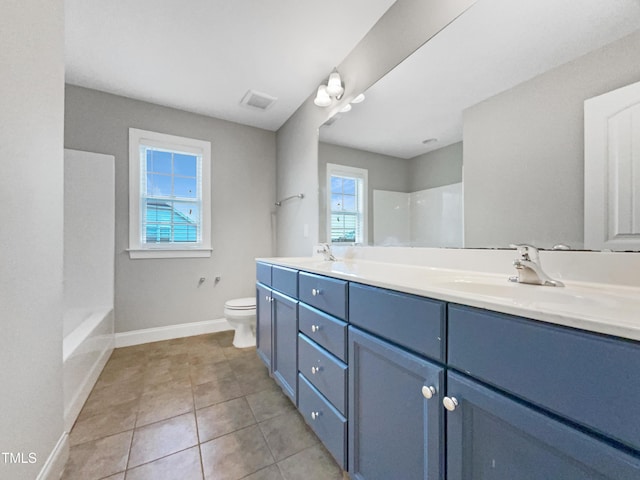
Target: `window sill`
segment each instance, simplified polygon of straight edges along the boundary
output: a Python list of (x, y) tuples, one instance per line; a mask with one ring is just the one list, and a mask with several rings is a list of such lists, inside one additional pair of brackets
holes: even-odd
[(148, 259), (171, 258), (207, 258), (211, 257), (212, 249), (210, 248), (194, 248), (192, 249), (127, 249), (130, 259)]

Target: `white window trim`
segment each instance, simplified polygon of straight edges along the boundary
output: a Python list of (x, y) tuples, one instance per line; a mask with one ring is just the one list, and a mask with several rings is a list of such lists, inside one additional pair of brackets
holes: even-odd
[[(160, 258), (180, 258), (211, 257), (211, 243), (211, 142), (143, 130), (130, 127), (129, 132), (129, 253), (130, 259)], [(193, 248), (182, 245), (160, 245), (146, 246), (141, 241), (141, 230), (140, 188), (141, 182), (140, 173), (140, 158), (139, 147), (141, 143), (152, 146), (169, 149), (179, 149), (180, 151), (197, 153), (202, 155), (202, 204), (201, 243)]]
[(344, 242), (336, 243), (336, 245), (346, 245), (361, 244), (366, 245), (368, 241), (368, 170), (360, 168), (330, 163), (326, 163), (326, 195), (327, 199), (326, 206), (326, 223), (327, 241), (331, 243), (331, 175), (342, 175), (362, 179), (363, 185), (362, 199), (363, 209), (362, 214), (363, 218), (362, 231), (362, 242)]

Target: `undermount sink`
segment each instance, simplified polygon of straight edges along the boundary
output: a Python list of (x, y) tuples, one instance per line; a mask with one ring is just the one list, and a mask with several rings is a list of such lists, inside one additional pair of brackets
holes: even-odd
[(506, 278), (502, 281), (493, 278), (487, 279), (471, 279), (444, 280), (434, 283), (434, 287), (457, 291), (466, 295), (477, 295), (514, 303), (518, 305), (531, 307), (560, 309), (564, 307), (598, 308), (608, 308), (615, 307), (620, 299), (614, 294), (607, 294), (592, 289), (573, 287), (552, 287), (509, 282)]

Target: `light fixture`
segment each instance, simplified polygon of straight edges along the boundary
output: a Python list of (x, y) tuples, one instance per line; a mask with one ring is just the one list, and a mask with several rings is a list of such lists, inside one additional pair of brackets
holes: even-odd
[(326, 90), (329, 95), (338, 99), (344, 92), (344, 90), (340, 76), (337, 70), (335, 68), (330, 75), (327, 85)]
[(327, 91), (327, 86), (321, 84), (318, 88), (316, 98), (315, 96), (314, 103), (315, 105), (321, 107), (326, 107), (328, 106), (333, 102)]
[(365, 95), (362, 93), (358, 95), (350, 102), (352, 104), (356, 104), (360, 103), (365, 100)]
[(344, 88), (338, 71), (334, 68), (330, 75), (326, 85), (322, 84), (318, 87), (316, 96), (314, 100), (314, 104), (321, 107), (326, 107), (332, 104), (334, 99), (339, 100), (342, 96), (344, 92)]
[(340, 111), (341, 113), (345, 113), (350, 111), (352, 108), (351, 104), (349, 103), (345, 105), (344, 106)]

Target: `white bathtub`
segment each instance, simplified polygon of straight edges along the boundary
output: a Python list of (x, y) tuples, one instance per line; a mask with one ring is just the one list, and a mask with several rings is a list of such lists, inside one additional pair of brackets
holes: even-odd
[(102, 370), (113, 350), (114, 344), (114, 317), (112, 308), (83, 309), (70, 309), (64, 313), (63, 332), (63, 382), (65, 431), (70, 431), (82, 407)]

